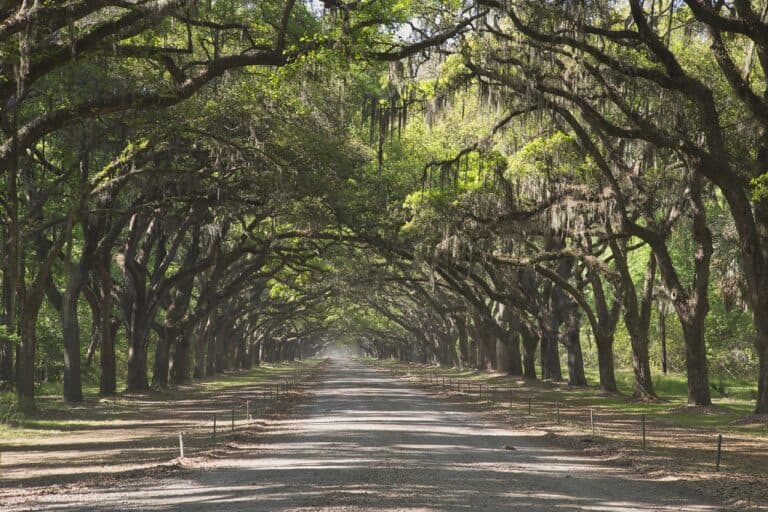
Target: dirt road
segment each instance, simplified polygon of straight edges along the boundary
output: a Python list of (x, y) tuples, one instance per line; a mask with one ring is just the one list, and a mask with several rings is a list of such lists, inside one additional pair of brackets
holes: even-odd
[(521, 432), (486, 423), (474, 413), (453, 408), (394, 378), (354, 362), (332, 361), (313, 397), (298, 408), (293, 418), (279, 422), (246, 455), (215, 460), (207, 469), (191, 471), (178, 477), (139, 481), (110, 489), (86, 489), (36, 497), (34, 502), (16, 506), (11, 510), (86, 510), (271, 511), (410, 511), (479, 510), (552, 511), (592, 510), (605, 511), (724, 511), (675, 481), (649, 481), (573, 451), (553, 446), (533, 433)]

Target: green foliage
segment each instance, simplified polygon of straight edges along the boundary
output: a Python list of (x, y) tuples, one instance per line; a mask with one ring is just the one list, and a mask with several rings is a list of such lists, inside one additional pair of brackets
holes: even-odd
[(759, 201), (768, 198), (768, 173), (764, 173), (759, 176), (754, 178), (751, 180), (752, 190), (752, 196), (754, 200)]

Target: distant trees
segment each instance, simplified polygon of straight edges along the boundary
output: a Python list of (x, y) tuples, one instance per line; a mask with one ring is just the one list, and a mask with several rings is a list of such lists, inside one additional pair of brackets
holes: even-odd
[[(2, 308), (0, 335), (0, 381), (15, 388), (21, 408), (32, 409), (41, 366), (60, 367), (65, 399), (83, 400), (83, 361), (99, 360), (100, 392), (143, 391), (226, 370), (305, 355), (334, 337), (358, 343), (375, 355), (479, 368), (586, 384), (585, 365), (597, 364), (601, 388), (615, 393), (617, 359), (633, 366), (635, 396), (652, 399), (655, 326), (668, 338), (667, 309), (678, 317), (691, 404), (710, 404), (709, 328), (755, 340), (753, 349), (739, 342), (740, 357), (757, 360), (757, 413), (768, 410), (768, 303), (768, 216), (765, 169), (765, 9), (749, 2), (556, 3), (479, 1), (470, 5), (326, 2), (321, 9), (287, 0), (259, 4), (167, 2), (13, 3), (0, 8), (0, 208)], [(56, 346), (38, 344), (42, 324), (54, 325)]]
[[(740, 295), (754, 320), (755, 355), (759, 361), (757, 413), (767, 413), (764, 328), (761, 324), (767, 243), (760, 220), (765, 204), (761, 105), (765, 83), (760, 57), (760, 31), (767, 27), (752, 3), (740, 2), (731, 9), (722, 3), (630, 1), (628, 5), (521, 2), (504, 3), (491, 0), (478, 2), (485, 11), (462, 41), (449, 49), (437, 72), (418, 76), (431, 105), (428, 117), (432, 142), (420, 142), (424, 129), (413, 124), (404, 136), (408, 147), (426, 149), (423, 191), (414, 192), (406, 203), (405, 242), (427, 266), (425, 275), (458, 293), (477, 334), (472, 342), (487, 347), (485, 336), (507, 337), (488, 328), (484, 308), (514, 311), (515, 329), (538, 343), (543, 377), (559, 379), (559, 345), (566, 351), (573, 383), (580, 383), (579, 356), (582, 315), (596, 344), (602, 388), (616, 391), (614, 340), (619, 324), (628, 337), (637, 396), (655, 397), (649, 354), (654, 303), (670, 304), (679, 318), (684, 343), (689, 402), (702, 405), (711, 404), (706, 332), (711, 300), (713, 254), (727, 252), (739, 268)], [(712, 213), (719, 217), (717, 229), (723, 230), (721, 213), (726, 208), (739, 239), (740, 255), (729, 249), (733, 242), (713, 227)], [(522, 294), (513, 279), (499, 277), (498, 271), (526, 276)], [(451, 335), (462, 355), (463, 329), (454, 328)], [(393, 158), (410, 158), (394, 145)], [(717, 296), (718, 304), (734, 298)]]

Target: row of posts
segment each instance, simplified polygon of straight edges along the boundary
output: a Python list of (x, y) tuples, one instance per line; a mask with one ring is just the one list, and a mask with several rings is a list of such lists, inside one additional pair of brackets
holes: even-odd
[[(426, 381), (431, 385), (435, 385), (447, 389), (456, 390), (461, 393), (473, 394), (472, 381), (457, 379), (448, 377), (446, 386), (446, 376), (426, 372), (421, 375), (421, 379)], [(641, 412), (639, 429), (641, 434), (641, 450), (644, 451), (648, 450), (646, 415)], [(720, 433), (717, 437), (715, 471), (719, 471), (721, 463), (723, 437)], [(496, 403), (498, 390), (496, 387), (486, 387), (486, 399), (492, 403)], [(596, 431), (596, 425), (594, 408), (589, 408), (589, 422), (592, 435), (594, 438)], [(554, 401), (553, 406), (556, 424), (560, 424), (560, 401)], [(527, 395), (527, 407), (528, 415), (532, 415), (532, 410), (533, 396)], [(477, 383), (477, 391), (479, 399), (483, 401), (483, 383)], [(513, 403), (513, 389), (508, 389), (510, 405), (511, 407)], [(401, 373), (410, 373), (404, 371)]]
[[(277, 402), (281, 395), (288, 394), (290, 390), (297, 388), (301, 382), (306, 379), (307, 375), (303, 373), (299, 376), (295, 376), (280, 383), (268, 386), (266, 391), (262, 392), (253, 399), (245, 399), (245, 423), (252, 421), (254, 416), (258, 416), (260, 412), (264, 412), (276, 406)], [(214, 448), (217, 446), (217, 436), (221, 429), (218, 415), (214, 414), (212, 420), (212, 434), (211, 443)], [(236, 426), (236, 413), (237, 407), (234, 403), (231, 407), (230, 426), (230, 431), (234, 433)], [(179, 446), (179, 454), (182, 459), (185, 456), (184, 445), (184, 433), (180, 431), (178, 436)]]

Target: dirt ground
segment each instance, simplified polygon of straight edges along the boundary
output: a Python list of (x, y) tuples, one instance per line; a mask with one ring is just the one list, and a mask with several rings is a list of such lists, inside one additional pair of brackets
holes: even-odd
[[(646, 420), (646, 450), (642, 449), (642, 421), (640, 415), (627, 413), (606, 407), (593, 408), (596, 435), (592, 435), (589, 408), (533, 401), (529, 414), (528, 394), (516, 389), (511, 393), (505, 388), (497, 389), (494, 403), (490, 402), (490, 387), (485, 387), (483, 399), (479, 401), (477, 383), (468, 394), (466, 386), (460, 392), (442, 384), (442, 379), (438, 377), (427, 378), (417, 371), (403, 374), (401, 368), (396, 375), (417, 385), (453, 405), (469, 408), (501, 422), (529, 431), (543, 433), (552, 443), (580, 450), (584, 453), (604, 459), (619, 467), (625, 467), (638, 474), (662, 480), (681, 479), (704, 495), (727, 503), (739, 510), (768, 510), (768, 440), (764, 437), (727, 434), (723, 437), (720, 470), (716, 472), (717, 433), (709, 428), (677, 427)], [(702, 417), (719, 413), (717, 408), (687, 407), (686, 414)], [(743, 421), (765, 421), (762, 419), (748, 418)]]
[[(28, 435), (0, 444), (0, 510), (4, 499), (23, 494), (47, 492), (58, 486), (83, 485), (96, 481), (108, 484), (113, 480), (153, 471), (162, 473), (179, 469), (178, 464), (169, 463), (179, 457), (179, 433), (182, 433), (186, 457), (209, 456), (213, 449), (213, 422), (215, 416), (217, 423), (218, 446), (231, 430), (234, 410), (236, 432), (243, 429), (258, 430), (270, 424), (272, 416), (291, 404), (302, 392), (301, 378), (310, 378), (310, 369), (278, 369), (256, 382), (209, 391), (201, 390), (199, 385), (183, 386), (174, 390), (166, 400), (150, 396), (123, 396), (117, 405), (113, 402), (89, 403), (70, 410), (46, 412), (41, 419), (73, 420), (67, 431), (43, 431), (43, 435)], [(279, 394), (280, 400), (272, 400)]]
[(729, 508), (714, 494), (701, 492), (684, 478), (653, 474), (624, 464), (613, 454), (586, 453), (584, 449), (561, 442), (565, 432), (552, 435), (541, 430), (513, 425), (509, 418), (467, 401), (465, 397), (447, 395), (438, 399), (419, 386), (355, 362), (332, 361), (319, 383), (310, 387), (312, 395), (298, 403), (293, 413), (276, 418), (264, 429), (244, 429), (226, 442), (218, 454), (164, 466), (111, 485), (69, 486), (48, 494), (39, 493), (7, 501), (7, 510), (117, 510), (242, 511), (246, 510), (339, 511), (547, 510), (580, 511), (697, 511), (740, 510), (744, 507)]

